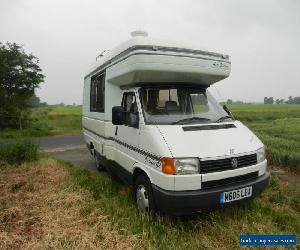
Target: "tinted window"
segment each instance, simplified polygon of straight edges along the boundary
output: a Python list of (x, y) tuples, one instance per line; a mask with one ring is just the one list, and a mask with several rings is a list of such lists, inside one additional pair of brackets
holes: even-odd
[(103, 73), (92, 78), (91, 82), (90, 101), (90, 111), (93, 112), (104, 112), (105, 94), (105, 77), (104, 73)]

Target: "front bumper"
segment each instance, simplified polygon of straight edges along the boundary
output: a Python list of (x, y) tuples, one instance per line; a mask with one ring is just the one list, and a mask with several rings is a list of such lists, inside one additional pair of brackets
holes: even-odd
[[(270, 174), (271, 173), (267, 172), (265, 174), (249, 181), (241, 182), (229, 185), (212, 188), (203, 190), (187, 191), (170, 191), (164, 190), (154, 185), (153, 186), (153, 193), (156, 206), (158, 210), (166, 213), (173, 214), (189, 214), (201, 211), (209, 211), (225, 206), (243, 201), (248, 200), (257, 196), (265, 189), (269, 182)], [(252, 196), (249, 198), (224, 204), (220, 204), (220, 193), (225, 191), (229, 191), (239, 189), (248, 186), (252, 186)]]

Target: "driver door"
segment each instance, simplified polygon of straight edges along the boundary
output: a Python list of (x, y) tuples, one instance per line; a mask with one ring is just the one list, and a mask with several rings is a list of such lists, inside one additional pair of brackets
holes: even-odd
[(124, 91), (121, 105), (123, 112), (123, 125), (117, 125), (115, 132), (115, 139), (117, 143), (116, 148), (117, 146), (118, 151), (116, 157), (117, 163), (122, 167), (117, 171), (117, 175), (125, 181), (130, 183), (132, 170), (134, 164), (137, 160), (138, 156), (137, 148), (138, 149), (140, 144), (139, 115), (137, 103), (137, 98), (135, 92), (131, 91), (125, 93)]

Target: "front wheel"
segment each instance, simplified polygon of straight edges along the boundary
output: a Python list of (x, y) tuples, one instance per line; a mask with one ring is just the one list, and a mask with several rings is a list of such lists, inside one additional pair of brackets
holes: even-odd
[(144, 214), (153, 215), (155, 212), (155, 205), (153, 197), (152, 189), (151, 184), (148, 178), (144, 175), (141, 175), (137, 177), (135, 184), (135, 195), (137, 206), (140, 213)]

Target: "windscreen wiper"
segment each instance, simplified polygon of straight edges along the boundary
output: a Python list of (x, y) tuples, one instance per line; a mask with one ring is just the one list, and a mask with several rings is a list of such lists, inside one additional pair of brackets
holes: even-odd
[(182, 119), (172, 123), (173, 124), (182, 124), (180, 123), (184, 124), (188, 123), (192, 121), (211, 121), (211, 119), (200, 117), (190, 117), (192, 118), (188, 118)]
[(214, 122), (218, 123), (221, 122), (227, 119), (233, 119), (231, 118), (233, 117), (229, 116), (225, 115), (227, 116), (223, 116), (219, 118), (219, 119)]

